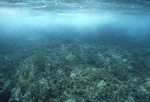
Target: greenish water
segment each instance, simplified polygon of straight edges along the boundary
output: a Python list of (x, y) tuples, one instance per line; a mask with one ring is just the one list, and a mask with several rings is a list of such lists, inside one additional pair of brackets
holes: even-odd
[(115, 0), (113, 1), (105, 0), (101, 1), (91, 0), (84, 1), (80, 0), (76, 2), (74, 1), (46, 1), (48, 0), (35, 2), (27, 0), (11, 2), (9, 1), (0, 2), (1, 7), (0, 8), (0, 102), (150, 102), (150, 27), (149, 1), (136, 0), (128, 1), (119, 1)]

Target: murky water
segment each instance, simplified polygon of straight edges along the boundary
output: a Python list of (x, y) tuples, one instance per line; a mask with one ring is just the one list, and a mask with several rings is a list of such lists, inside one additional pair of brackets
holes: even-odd
[(4, 0), (0, 2), (0, 102), (58, 102), (127, 102), (150, 102), (150, 31), (150, 2), (147, 0), (35, 0)]

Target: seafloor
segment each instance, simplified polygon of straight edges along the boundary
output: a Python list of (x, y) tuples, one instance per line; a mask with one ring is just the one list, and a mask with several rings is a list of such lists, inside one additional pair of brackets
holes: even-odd
[(37, 40), (24, 41), (20, 40), (14, 40), (13, 38), (0, 40), (0, 46), (0, 102), (62, 102), (150, 102), (150, 48), (144, 45), (140, 44), (136, 42), (119, 40), (119, 38), (113, 39), (104, 38), (90, 37), (89, 36), (85, 37), (61, 37), (52, 38), (47, 36)]

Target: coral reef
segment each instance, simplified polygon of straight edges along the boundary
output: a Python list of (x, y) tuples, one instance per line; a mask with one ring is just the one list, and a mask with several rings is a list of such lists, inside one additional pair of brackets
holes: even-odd
[[(0, 81), (0, 97), (6, 96), (9, 100), (4, 99), (5, 101), (14, 102), (62, 102), (93, 102), (106, 101), (111, 102), (118, 101), (141, 102), (149, 102), (150, 93), (150, 83), (149, 66), (150, 56), (149, 49), (139, 48), (141, 49), (135, 47), (134, 49), (124, 48), (120, 46), (116, 45), (85, 44), (81, 42), (66, 43), (62, 44), (58, 41), (50, 44), (46, 44), (46, 46), (41, 47), (37, 50), (30, 54), (25, 57), (24, 53), (19, 53), (23, 57), (13, 54), (16, 59), (9, 55), (10, 58), (5, 58), (5, 61), (1, 61), (1, 66), (5, 66), (11, 64), (11, 61), (15, 62), (20, 59), (14, 68), (13, 74), (5, 75), (3, 74), (8, 72), (1, 71), (0, 76), (3, 77)], [(7, 64), (3, 65), (3, 63), (6, 63), (6, 60), (9, 60)], [(28, 50), (25, 51), (28, 52)]]

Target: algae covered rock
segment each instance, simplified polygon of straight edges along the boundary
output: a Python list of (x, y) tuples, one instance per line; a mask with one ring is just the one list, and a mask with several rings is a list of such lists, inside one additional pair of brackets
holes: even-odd
[[(143, 77), (138, 77), (139, 72), (135, 74), (134, 71), (138, 67), (132, 64), (135, 60), (132, 56), (131, 52), (122, 50), (120, 47), (112, 46), (101, 46), (91, 45), (67, 44), (62, 46), (50, 46), (46, 47), (41, 50), (37, 51), (32, 55), (26, 58), (20, 65), (18, 71), (16, 75), (17, 80), (15, 85), (16, 86), (12, 88), (10, 102), (18, 101), (25, 102), (98, 102), (100, 101), (105, 102), (133, 101), (131, 102), (142, 100), (141, 95), (147, 102), (149, 101), (148, 97), (150, 93), (146, 93), (146, 90), (149, 90), (149, 80), (148, 73)], [(133, 68), (129, 68), (130, 65)], [(141, 97), (138, 99), (135, 97)]]

